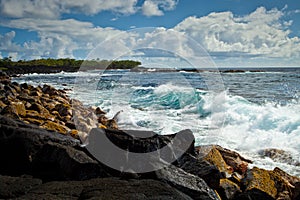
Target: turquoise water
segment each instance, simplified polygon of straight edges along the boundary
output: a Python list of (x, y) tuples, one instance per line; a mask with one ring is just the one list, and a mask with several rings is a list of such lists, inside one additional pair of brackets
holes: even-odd
[(108, 112), (108, 116), (112, 117), (120, 110), (124, 111), (119, 115), (119, 126), (123, 129), (130, 129), (153, 130), (160, 134), (167, 134), (176, 132), (180, 130), (189, 128), (193, 131), (196, 139), (196, 144), (218, 144), (237, 151), (255, 161), (254, 165), (268, 169), (278, 166), (295, 175), (300, 175), (300, 168), (290, 163), (274, 161), (268, 158), (259, 157), (258, 151), (268, 148), (284, 149), (291, 154), (295, 162), (300, 162), (300, 70), (293, 71), (230, 73), (204, 72), (199, 73), (175, 72), (133, 72), (118, 70), (112, 71), (95, 71), (72, 73), (64, 73), (44, 75), (31, 74), (15, 79), (19, 82), (27, 82), (35, 85), (47, 83), (59, 88), (70, 88), (69, 95), (82, 101), (87, 105), (94, 105), (99, 106)]

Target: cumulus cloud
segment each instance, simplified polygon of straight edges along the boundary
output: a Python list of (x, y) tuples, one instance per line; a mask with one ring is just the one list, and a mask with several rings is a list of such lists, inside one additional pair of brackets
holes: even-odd
[(142, 6), (142, 13), (146, 16), (160, 16), (164, 15), (164, 11), (172, 10), (175, 9), (176, 6), (178, 2), (177, 0), (145, 0)]
[(27, 41), (22, 46), (18, 46), (12, 42), (15, 36), (15, 32), (10, 32), (3, 36), (0, 36), (0, 45), (8, 51), (14, 51), (19, 52), (20, 59), (21, 58), (56, 57), (74, 57), (74, 51), (79, 50), (86, 50), (88, 51), (92, 49), (101, 42), (123, 31), (121, 31), (111, 28), (107, 28), (95, 27), (91, 22), (83, 22), (72, 19), (61, 20), (39, 19), (26, 18), (24, 19), (18, 19), (2, 22), (2, 25), (13, 28), (24, 29), (38, 33), (39, 41)]
[[(92, 50), (101, 42), (106, 41), (99, 52), (96, 51), (94, 57), (105, 58), (119, 56), (127, 52), (131, 49), (142, 48), (162, 49), (179, 53), (182, 56), (188, 58), (206, 56), (203, 49), (207, 50), (213, 58), (226, 60), (229, 63), (237, 63), (236, 59), (243, 60), (243, 64), (253, 61), (260, 61), (267, 58), (270, 62), (275, 59), (287, 62), (291, 60), (295, 62), (299, 62), (300, 52), (300, 37), (290, 37), (292, 21), (287, 21), (283, 20), (286, 14), (284, 10), (271, 9), (271, 11), (261, 7), (249, 14), (244, 16), (236, 16), (231, 12), (227, 12), (211, 13), (207, 16), (199, 17), (192, 16), (187, 18), (171, 29), (159, 28), (148, 30), (143, 30), (144, 35), (142, 37), (134, 31), (126, 32), (112, 28), (95, 27), (92, 23), (80, 21), (73, 19), (36, 19), (32, 18), (12, 19), (5, 21), (1, 21), (0, 24), (7, 27), (22, 29), (38, 33), (38, 40), (32, 41), (28, 41), (20, 45), (13, 42), (16, 33), (12, 31), (0, 36), (0, 47), (3, 52), (17, 52), (18, 58), (57, 57), (74, 57), (74, 52), (79, 50), (88, 52)], [(158, 1), (150, 1), (155, 4), (157, 9), (164, 11), (175, 7), (177, 2), (170, 0), (163, 4)], [(121, 34), (113, 42), (109, 42), (112, 37)]]
[(177, 0), (146, 0), (143, 4), (141, 8), (137, 5), (138, 0), (84, 0), (77, 1), (71, 0), (21, 0), (23, 1), (15, 0), (0, 0), (0, 12), (1, 16), (11, 18), (29, 18), (52, 19), (59, 19), (62, 14), (67, 13), (81, 13), (87, 15), (93, 15), (105, 11), (111, 11), (117, 14), (122, 14), (127, 15), (134, 14), (140, 10), (141, 10), (143, 15), (150, 16), (160, 16), (164, 14), (164, 11), (174, 10), (177, 4)]
[(0, 12), (1, 16), (9, 17), (14, 18), (33, 18), (52, 19), (59, 18), (61, 14), (66, 13), (83, 13), (87, 15), (91, 15), (99, 13), (103, 11), (111, 11), (122, 14), (132, 14), (136, 12), (136, 8), (137, 0), (113, 0), (115, 1), (107, 0), (82, 0), (78, 1), (68, 0), (60, 1), (62, 0), (21, 0), (23, 1), (15, 0), (0, 0)]
[(0, 34), (0, 50), (4, 52), (16, 52), (21, 50), (21, 46), (20, 46), (12, 41), (14, 40), (16, 33), (14, 31), (10, 31), (3, 35)]
[(189, 17), (180, 23), (174, 29), (186, 33), (202, 45), (206, 49), (213, 54), (219, 53), (219, 55), (228, 56), (251, 56), (255, 57), (259, 56), (272, 57), (285, 57), (300, 56), (300, 41), (298, 37), (289, 37), (290, 32), (289, 28), (291, 22), (286, 23), (280, 19), (285, 14), (277, 9), (267, 10), (263, 7), (260, 7), (248, 15), (240, 17), (236, 17), (230, 12), (212, 13), (203, 17)]

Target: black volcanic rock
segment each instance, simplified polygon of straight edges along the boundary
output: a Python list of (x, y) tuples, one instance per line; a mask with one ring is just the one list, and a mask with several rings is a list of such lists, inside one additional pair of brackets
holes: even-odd
[(0, 176), (0, 198), (11, 199), (11, 198), (22, 199), (49, 199), (53, 200), (60, 199), (104, 199), (102, 200), (111, 199), (139, 199), (143, 200), (152, 199), (159, 199), (189, 200), (193, 199), (167, 184), (156, 180), (121, 180), (117, 178), (100, 178), (81, 181), (55, 181), (44, 183), (42, 184), (41, 180), (29, 177), (18, 177)]
[(11, 198), (15, 198), (24, 195), (32, 189), (42, 184), (42, 180), (30, 177), (31, 176), (12, 177), (8, 176), (4, 176), (0, 175), (0, 196), (1, 200), (3, 197), (4, 199)]
[(190, 174), (179, 168), (174, 166), (175, 165), (171, 165), (169, 166), (161, 169), (155, 172), (158, 179), (169, 184), (174, 187), (183, 192), (190, 195), (193, 199), (204, 200), (217, 200), (219, 199), (215, 192), (209, 187), (208, 186), (204, 180), (194, 175)]
[(66, 180), (70, 179), (75, 180), (82, 180), (95, 177), (107, 177), (108, 173), (104, 171), (100, 164), (87, 155), (80, 146), (80, 141), (68, 136), (64, 136), (55, 132), (49, 132), (32, 125), (27, 125), (20, 121), (13, 120), (4, 116), (0, 116), (0, 157), (1, 161), (0, 170), (2, 174), (17, 176), (23, 174), (31, 174), (46, 180)]

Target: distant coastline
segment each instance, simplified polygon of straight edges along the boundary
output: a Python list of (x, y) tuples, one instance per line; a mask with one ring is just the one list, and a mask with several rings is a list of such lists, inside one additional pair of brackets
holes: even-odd
[(16, 76), (20, 74), (41, 73), (58, 73), (63, 71), (66, 72), (73, 72), (90, 70), (103, 69), (132, 69), (142, 64), (138, 61), (126, 60), (108, 61), (110, 60), (78, 60), (66, 58), (62, 59), (42, 59), (32, 60), (24, 61), (26, 60), (13, 61), (9, 58), (0, 59), (0, 71), (4, 71), (7, 74), (11, 76)]
[(11, 76), (17, 76), (21, 74), (28, 74), (33, 73), (44, 74), (64, 72), (72, 72), (92, 70), (111, 70), (120, 69), (129, 70), (133, 72), (210, 72), (233, 73), (260, 72), (291, 72), (300, 71), (300, 67), (232, 67), (198, 68), (187, 67), (185, 68), (151, 68), (143, 67), (141, 62), (137, 61), (129, 60), (119, 60), (115, 61), (103, 60), (87, 60), (89, 61), (71, 59), (67, 58), (61, 59), (41, 59), (24, 61), (24, 60), (17, 61), (13, 61), (8, 58), (3, 58), (5, 59), (0, 59), (0, 70), (5, 72)]

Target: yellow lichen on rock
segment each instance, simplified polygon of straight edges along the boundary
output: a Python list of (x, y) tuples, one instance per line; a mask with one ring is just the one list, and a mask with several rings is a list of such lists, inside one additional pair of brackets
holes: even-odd
[(270, 176), (270, 171), (264, 169), (256, 168), (258, 167), (253, 167), (252, 169), (248, 171), (247, 176), (243, 181), (244, 181), (244, 185), (246, 186), (246, 191), (255, 190), (259, 190), (266, 193), (267, 194), (275, 199), (276, 199), (277, 193), (277, 189), (274, 181), (271, 175)]
[(225, 172), (227, 174), (229, 173), (230, 175), (230, 170), (227, 165), (219, 151), (218, 151), (213, 145), (211, 149), (204, 157), (204, 159), (210, 163), (214, 165), (218, 168), (220, 172)]
[(48, 130), (57, 131), (57, 132), (65, 134), (69, 132), (70, 130), (69, 128), (63, 125), (59, 124), (55, 122), (49, 121), (47, 121), (40, 126), (40, 127)]

